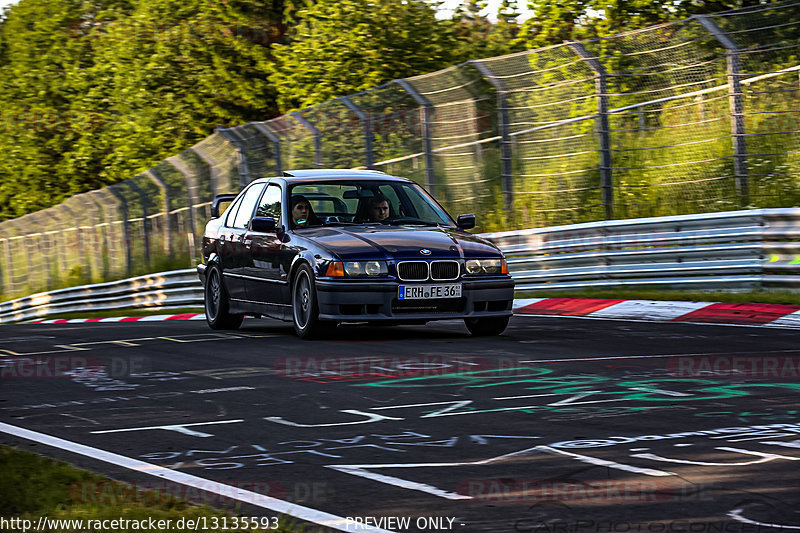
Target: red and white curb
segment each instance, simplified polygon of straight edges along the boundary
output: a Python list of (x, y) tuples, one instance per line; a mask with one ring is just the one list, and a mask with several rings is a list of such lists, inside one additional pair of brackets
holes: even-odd
[(205, 320), (204, 313), (187, 313), (185, 314), (177, 314), (171, 315), (167, 314), (159, 315), (154, 315), (139, 317), (119, 317), (97, 318), (56, 319), (33, 322), (38, 324), (95, 323), (122, 322), (141, 322), (162, 321), (169, 320), (173, 321), (196, 320)]
[[(672, 301), (566, 298), (538, 298), (534, 299), (518, 299), (514, 301), (514, 313), (520, 315), (577, 317), (667, 322), (680, 322), (800, 328), (800, 305), (763, 304), (755, 303), (727, 303)], [(148, 322), (161, 321), (206, 320), (203, 313), (170, 314), (136, 317), (84, 318), (46, 320), (35, 323), (46, 324), (69, 323)]]
[(568, 298), (515, 299), (514, 306), (515, 314), (521, 315), (582, 317), (604, 319), (622, 319), (648, 321), (763, 326), (794, 328), (800, 328), (800, 305), (767, 304), (753, 303), (724, 303), (702, 302)]

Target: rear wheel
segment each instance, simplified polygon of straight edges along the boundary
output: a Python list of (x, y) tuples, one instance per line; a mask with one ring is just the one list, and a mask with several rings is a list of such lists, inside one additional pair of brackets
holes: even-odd
[(498, 335), (504, 332), (509, 322), (510, 317), (485, 317), (481, 318), (466, 318), (465, 323), (468, 329), (473, 336), (489, 336)]
[(294, 327), (298, 336), (303, 339), (316, 338), (333, 328), (335, 324), (319, 320), (319, 310), (315, 285), (315, 275), (308, 265), (301, 265), (298, 270), (293, 280), (292, 289), (292, 311)]
[(204, 294), (204, 305), (207, 322), (211, 328), (216, 330), (227, 329), (238, 329), (241, 325), (244, 318), (244, 314), (233, 314), (229, 312), (229, 299), (223, 281), (220, 269), (216, 265), (209, 267)]

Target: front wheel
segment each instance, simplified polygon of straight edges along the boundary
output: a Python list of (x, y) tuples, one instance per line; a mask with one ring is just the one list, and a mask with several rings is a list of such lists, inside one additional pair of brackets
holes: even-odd
[(223, 281), (220, 269), (216, 265), (209, 267), (204, 294), (204, 305), (207, 322), (211, 328), (216, 330), (233, 329), (238, 329), (241, 325), (244, 318), (244, 314), (231, 314), (229, 311), (229, 299)]
[(468, 329), (473, 336), (490, 336), (499, 335), (504, 332), (508, 325), (510, 317), (485, 317), (481, 318), (466, 318), (465, 323)]
[(303, 339), (310, 339), (318, 337), (329, 329), (330, 324), (320, 321), (314, 274), (310, 267), (306, 265), (301, 265), (294, 278), (292, 286), (292, 312), (294, 327), (298, 336)]

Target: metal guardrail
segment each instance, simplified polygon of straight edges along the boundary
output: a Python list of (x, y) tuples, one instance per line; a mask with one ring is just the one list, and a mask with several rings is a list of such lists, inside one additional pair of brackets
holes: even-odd
[[(555, 290), (616, 287), (637, 288), (688, 288), (696, 290), (752, 290), (776, 288), (800, 289), (800, 208), (787, 209), (765, 209), (599, 222), (505, 232), (482, 234), (500, 247), (508, 257), (510, 270), (517, 283), (517, 290), (544, 293)], [(112, 282), (68, 288), (0, 303), (0, 323), (39, 319), (61, 313), (133, 309), (203, 306), (202, 288), (194, 268), (159, 273)]]
[(65, 313), (136, 309), (166, 309), (180, 307), (203, 306), (203, 291), (195, 269), (184, 269), (141, 276), (118, 281), (72, 287), (49, 292), (35, 294), (22, 298), (0, 303), (0, 324), (38, 319)]
[(566, 289), (618, 287), (735, 290), (800, 287), (800, 209), (761, 209), (718, 213), (609, 221), (507, 232), (484, 234), (505, 252), (519, 291), (548, 291)]

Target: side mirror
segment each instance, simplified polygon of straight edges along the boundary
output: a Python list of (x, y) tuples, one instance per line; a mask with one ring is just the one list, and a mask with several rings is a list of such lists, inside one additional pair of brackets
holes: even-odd
[(254, 217), (251, 221), (250, 227), (251, 231), (263, 233), (277, 233), (277, 226), (275, 218), (269, 217)]
[(457, 216), (457, 226), (462, 229), (466, 230), (474, 228), (476, 224), (476, 218), (474, 214), (463, 214)]
[[(220, 204), (229, 204), (231, 202), (239, 195), (236, 194), (223, 194), (215, 196), (213, 200), (211, 206), (211, 218), (219, 218), (220, 214)], [(223, 206), (227, 209), (227, 205)]]

